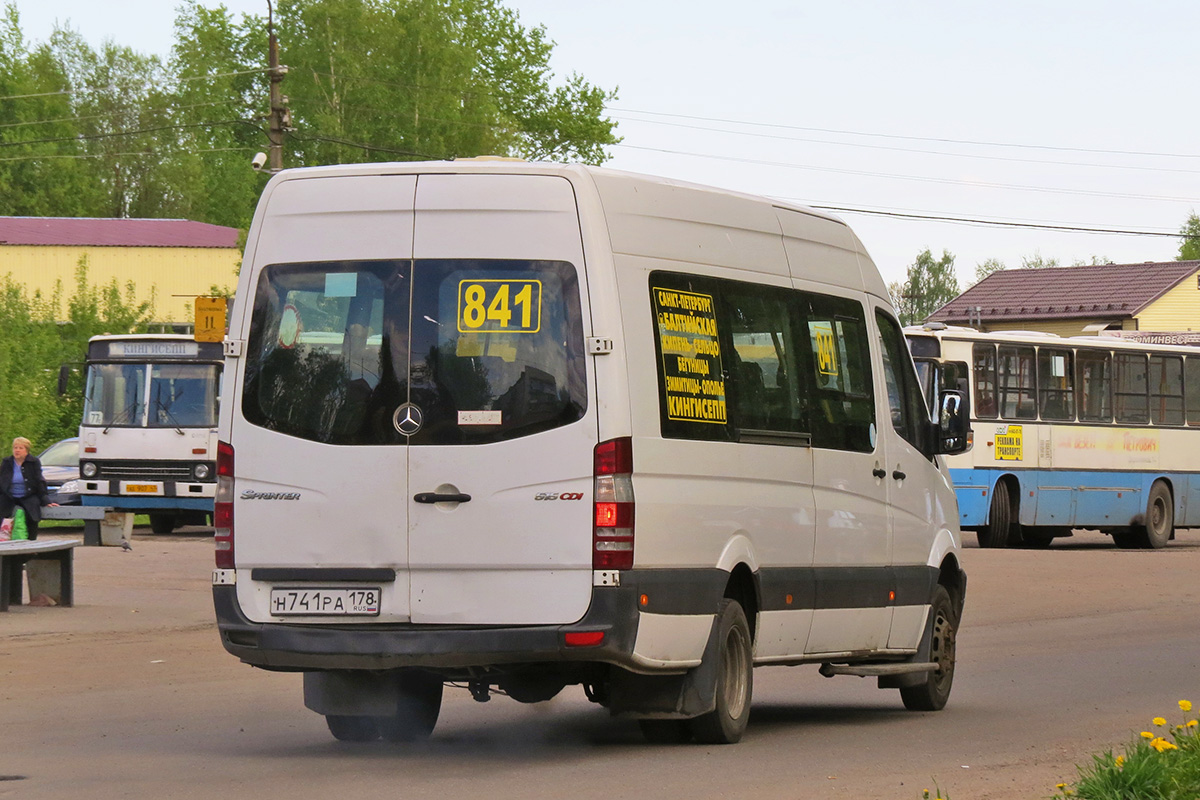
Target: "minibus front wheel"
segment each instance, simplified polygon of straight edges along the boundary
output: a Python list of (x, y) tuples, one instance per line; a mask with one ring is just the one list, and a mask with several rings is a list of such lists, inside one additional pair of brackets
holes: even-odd
[(936, 670), (928, 672), (923, 680), (916, 685), (900, 687), (901, 698), (906, 708), (915, 711), (939, 711), (945, 706), (951, 691), (955, 668), (958, 618), (948, 590), (939, 583), (933, 591), (925, 636), (921, 645), (921, 653), (928, 653), (926, 661), (938, 664)]

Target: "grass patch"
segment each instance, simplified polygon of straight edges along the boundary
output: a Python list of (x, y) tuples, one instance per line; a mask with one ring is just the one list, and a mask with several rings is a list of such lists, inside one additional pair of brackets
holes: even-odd
[(1083, 800), (1195, 800), (1200, 794), (1200, 721), (1193, 714), (1191, 701), (1182, 700), (1177, 704), (1184, 717), (1173, 722), (1164, 717), (1157, 717), (1152, 720), (1148, 730), (1144, 730), (1118, 753), (1110, 751), (1092, 757), (1091, 763), (1078, 767), (1078, 778), (1073, 784), (1059, 783), (1054, 798), (1079, 798)]

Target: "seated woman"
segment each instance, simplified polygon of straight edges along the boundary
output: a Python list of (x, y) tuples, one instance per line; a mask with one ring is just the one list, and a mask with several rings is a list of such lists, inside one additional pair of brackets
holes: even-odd
[(29, 540), (36, 540), (42, 506), (57, 506), (49, 501), (47, 488), (42, 472), (40, 461), (29, 453), (31, 444), (24, 436), (13, 439), (12, 455), (0, 461), (0, 519), (12, 516), (19, 507), (24, 513)]

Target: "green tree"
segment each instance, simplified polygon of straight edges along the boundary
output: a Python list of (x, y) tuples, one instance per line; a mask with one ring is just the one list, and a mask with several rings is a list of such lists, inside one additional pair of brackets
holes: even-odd
[(104, 286), (93, 286), (88, 279), (86, 260), (81, 260), (76, 272), (75, 293), (67, 302), (67, 316), (63, 315), (63, 287), (58, 284), (49, 298), (35, 292), (32, 296), (8, 274), (0, 278), (0, 341), (8, 343), (0, 352), (0, 435), (10, 439), (19, 435), (29, 437), (38, 449), (77, 432), (82, 413), (82, 392), (77, 380), (66, 396), (57, 395), (57, 377), (60, 364), (78, 364), (84, 358), (88, 339), (99, 333), (144, 332), (153, 316), (153, 301), (138, 303), (132, 284), (120, 287), (115, 280)]
[(1181, 241), (1177, 260), (1193, 260), (1200, 259), (1200, 217), (1193, 211), (1180, 230)]
[(930, 250), (926, 248), (908, 268), (905, 281), (889, 284), (888, 288), (893, 302), (899, 313), (901, 323), (906, 325), (919, 323), (959, 294), (958, 283), (954, 268), (954, 256), (945, 249), (940, 259), (935, 259)]
[(1060, 266), (1060, 261), (1056, 258), (1044, 258), (1038, 251), (1031, 256), (1022, 257), (1022, 269), (1056, 268)]
[(995, 272), (1004, 270), (1006, 267), (1004, 263), (998, 259), (994, 258), (990, 258), (976, 266), (975, 277), (975, 282), (977, 283)]

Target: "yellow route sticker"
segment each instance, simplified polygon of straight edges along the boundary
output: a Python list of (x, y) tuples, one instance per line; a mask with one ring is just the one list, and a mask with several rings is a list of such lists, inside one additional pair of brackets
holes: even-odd
[(652, 287), (662, 361), (661, 368), (666, 394), (668, 419), (681, 421), (725, 424), (727, 420), (725, 386), (713, 296), (677, 290)]
[(540, 325), (542, 284), (540, 280), (521, 280), (467, 279), (459, 282), (458, 299), (457, 328), (460, 333), (539, 333)]

